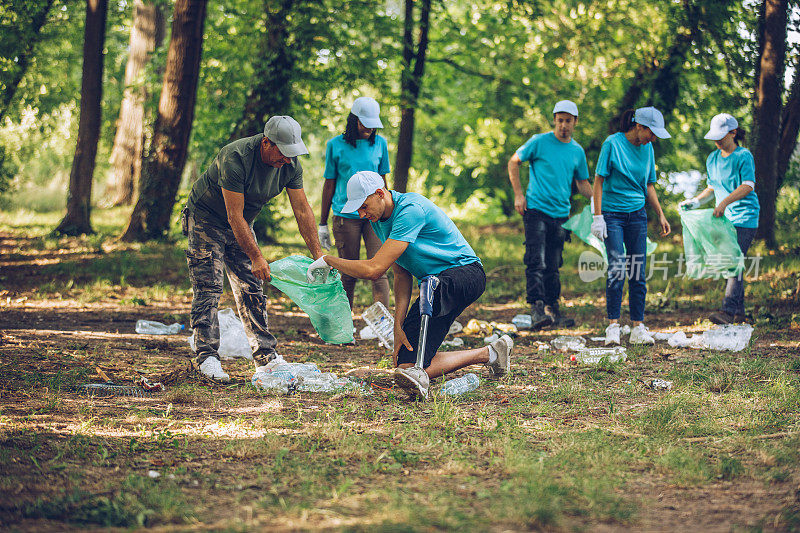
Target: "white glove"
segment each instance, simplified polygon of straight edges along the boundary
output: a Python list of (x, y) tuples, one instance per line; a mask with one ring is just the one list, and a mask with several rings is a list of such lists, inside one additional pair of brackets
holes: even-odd
[(315, 260), (308, 268), (306, 276), (309, 283), (314, 283), (319, 278), (321, 278), (321, 283), (326, 283), (328, 274), (332, 268), (324, 261), (324, 256), (322, 256)]
[(607, 236), (607, 229), (605, 221), (603, 215), (593, 215), (593, 221), (591, 225), (591, 233), (599, 239), (604, 240)]
[(700, 208), (700, 202), (696, 197), (689, 199), (683, 201), (678, 204), (680, 209), (684, 209), (688, 210)]
[(332, 244), (331, 242), (330, 233), (327, 225), (318, 225), (318, 237), (322, 248), (327, 250), (331, 248)]

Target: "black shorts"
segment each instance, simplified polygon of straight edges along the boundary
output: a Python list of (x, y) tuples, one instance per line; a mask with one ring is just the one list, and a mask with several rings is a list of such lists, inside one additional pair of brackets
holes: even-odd
[[(434, 292), (433, 314), (428, 323), (428, 330), (424, 356), (423, 368), (427, 368), (447, 335), (452, 324), (463, 311), (483, 294), (486, 284), (485, 273), (479, 261), (463, 266), (450, 268), (437, 275), (441, 283)], [(410, 351), (403, 345), (398, 352), (398, 364), (415, 363), (421, 319), (419, 304), (419, 297), (411, 305), (402, 327), (410, 344), (416, 351)]]

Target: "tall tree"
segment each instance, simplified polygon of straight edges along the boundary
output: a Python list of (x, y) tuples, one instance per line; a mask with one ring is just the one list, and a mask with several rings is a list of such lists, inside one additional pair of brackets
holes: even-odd
[(754, 112), (755, 118), (755, 142), (753, 152), (757, 177), (756, 188), (761, 207), (757, 237), (762, 238), (770, 249), (775, 247), (775, 207), (777, 195), (777, 165), (782, 104), (782, 86), (785, 64), (787, 24), (788, 20), (788, 0), (764, 0), (762, 45), (760, 55)]
[(798, 134), (800, 131), (800, 72), (797, 70), (800, 64), (796, 63), (795, 66), (793, 80), (788, 100), (784, 106), (781, 121), (781, 129), (776, 168), (776, 190), (780, 190), (782, 185), (792, 157), (795, 151), (797, 144)]
[(105, 193), (109, 198), (108, 205), (128, 205), (132, 203), (134, 188), (138, 182), (141, 170), (143, 138), (144, 108), (147, 92), (143, 79), (144, 69), (152, 52), (161, 44), (164, 34), (164, 19), (162, 10), (155, 3), (136, 0), (133, 6), (133, 21), (131, 27), (129, 53), (124, 80), (125, 88), (120, 110), (113, 147), (110, 159), (112, 176)]
[(397, 145), (397, 151), (394, 174), (394, 188), (402, 193), (406, 191), (413, 150), (413, 139), (415, 124), (415, 114), (421, 89), (429, 38), (428, 38), (430, 22), (431, 0), (422, 0), (420, 10), (418, 33), (416, 45), (414, 41), (414, 32), (416, 25), (414, 10), (415, 0), (405, 0), (405, 9), (403, 39), (400, 106), (401, 110), (401, 119)]
[(163, 84), (150, 152), (143, 164), (139, 196), (127, 228), (120, 239), (127, 241), (143, 241), (162, 238), (169, 227), (171, 215), (185, 162), (194, 113), (202, 48), (204, 22), (206, 14), (207, 0), (177, 0), (174, 9), (172, 29)]
[(106, 30), (107, 0), (87, 0), (83, 50), (83, 70), (80, 106), (80, 115), (76, 148), (70, 175), (66, 215), (54, 230), (57, 234), (76, 235), (92, 233), (90, 218), (92, 185), (101, 121), (102, 80), (103, 70), (103, 52)]
[(42, 27), (53, 4), (53, 0), (39, 0), (26, 2), (17, 2), (0, 10), (0, 57), (0, 89), (2, 93), (0, 100), (0, 123), (4, 117), (20, 83), (27, 70), (34, 52), (34, 48), (39, 39)]

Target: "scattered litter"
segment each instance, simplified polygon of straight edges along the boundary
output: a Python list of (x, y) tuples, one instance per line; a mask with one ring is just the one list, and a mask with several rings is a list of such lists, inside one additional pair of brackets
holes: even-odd
[(653, 336), (656, 341), (665, 341), (675, 334), (675, 332), (652, 332)]
[(159, 335), (173, 335), (178, 333), (184, 329), (184, 325), (178, 323), (174, 323), (170, 325), (167, 325), (157, 321), (143, 320), (139, 319), (136, 323), (135, 328), (136, 333), (140, 334)]
[(148, 473), (148, 477), (152, 478), (153, 479), (159, 478), (161, 474), (157, 471), (153, 470), (149, 470)]
[(532, 325), (532, 316), (529, 314), (518, 314), (512, 319), (512, 323), (519, 329), (531, 329)]
[(622, 347), (599, 347), (597, 348), (585, 348), (571, 355), (570, 360), (590, 364), (596, 364), (605, 359), (609, 362), (624, 361), (627, 359), (626, 348)]
[(748, 324), (735, 325), (730, 323), (729, 325), (715, 326), (702, 333), (702, 340), (703, 346), (709, 349), (716, 350), (741, 351), (748, 345), (754, 328)]
[(463, 326), (460, 322), (456, 321), (454, 321), (451, 325), (448, 332), (451, 335), (462, 331), (463, 330)]
[(586, 340), (582, 337), (578, 336), (559, 336), (551, 341), (551, 344), (554, 349), (561, 351), (578, 351), (584, 348), (586, 344)]
[(473, 373), (469, 373), (458, 378), (449, 380), (442, 387), (439, 392), (440, 395), (456, 396), (470, 392), (478, 388), (480, 381), (477, 375)]
[(507, 323), (491, 322), (490, 326), (503, 332), (508, 334), (511, 333), (516, 333), (518, 330), (515, 325), (511, 323)]
[(370, 325), (368, 325), (360, 330), (359, 335), (360, 339), (365, 340), (371, 340), (379, 338)]
[(149, 392), (139, 387), (118, 385), (107, 383), (89, 383), (78, 387), (78, 392), (87, 396), (100, 398), (117, 396), (130, 397), (146, 397)]
[(683, 347), (687, 346), (690, 342), (686, 335), (683, 331), (678, 331), (671, 335), (666, 339), (669, 345), (673, 347)]
[(671, 390), (673, 385), (672, 381), (669, 381), (661, 379), (652, 379), (648, 385), (650, 389), (657, 390)]
[(590, 340), (594, 342), (603, 342), (605, 341), (605, 337), (601, 336), (597, 337), (590, 337)]
[(146, 377), (141, 377), (137, 383), (140, 387), (149, 392), (162, 392), (165, 390), (165, 386), (160, 382), (153, 382), (149, 381)]
[(497, 333), (493, 333), (483, 339), (485, 344), (490, 344), (498, 340), (501, 336), (501, 335)]
[(551, 348), (549, 344), (544, 342), (538, 341), (536, 341), (535, 344), (537, 347), (537, 351), (545, 351), (550, 349)]
[(274, 390), (284, 394), (288, 394), (296, 391), (315, 392), (340, 392), (348, 390), (359, 390), (366, 395), (372, 392), (361, 383), (346, 377), (338, 377), (332, 373), (322, 373), (315, 363), (288, 363), (281, 359), (275, 359), (266, 366), (268, 370), (261, 372), (256, 372), (253, 376), (251, 381), (254, 386), (265, 390)]
[[(243, 324), (232, 308), (226, 308), (218, 311), (218, 319), (220, 335), (220, 345), (218, 351), (219, 356), (222, 360), (226, 360), (240, 357), (253, 360), (252, 351)], [(194, 352), (196, 346), (194, 335), (191, 335), (188, 340), (191, 348)]]
[(389, 350), (393, 350), (394, 344), (394, 320), (392, 315), (386, 307), (380, 302), (375, 302), (362, 313), (362, 317), (373, 334), (373, 338), (378, 338), (380, 344)]
[(622, 326), (621, 327), (620, 331), (621, 335), (629, 335), (631, 330), (631, 329), (630, 325), (626, 324)]
[(473, 335), (481, 333), (486, 334), (491, 334), (493, 329), (489, 322), (481, 320), (475, 319), (471, 319), (462, 329), (462, 333), (469, 335)]
[(457, 337), (452, 339), (443, 341), (441, 345), (441, 346), (448, 347), (459, 347), (464, 346), (464, 342), (463, 338), (459, 337)]

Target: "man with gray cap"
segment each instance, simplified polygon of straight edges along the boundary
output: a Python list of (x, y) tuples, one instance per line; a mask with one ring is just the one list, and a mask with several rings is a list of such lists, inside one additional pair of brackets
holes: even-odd
[(223, 288), (223, 270), (227, 273), (239, 314), (252, 348), (257, 371), (276, 356), (276, 339), (269, 330), (262, 282), (270, 279), (270, 269), (258, 246), (252, 227), (254, 220), (265, 204), (285, 188), (302, 237), (313, 257), (318, 258), (322, 253), (317, 234), (314, 215), (303, 189), (303, 172), (298, 156), (309, 153), (302, 140), (300, 125), (290, 116), (273, 116), (266, 122), (264, 133), (234, 141), (222, 148), (210, 166), (193, 185), (182, 219), (184, 235), (188, 236), (187, 259), (193, 291), (191, 315), (196, 361), (202, 374), (217, 381), (228, 382), (230, 377), (222, 369), (218, 353), (220, 337), (217, 309)]
[[(571, 137), (578, 119), (578, 107), (573, 101), (563, 100), (556, 103), (553, 110), (554, 120), (554, 131), (533, 135), (508, 161), (508, 172), (515, 196), (515, 209), (523, 216), (525, 235), (525, 253), (527, 300), (531, 307), (532, 325), (534, 330), (550, 325), (565, 327), (574, 326), (574, 320), (562, 317), (559, 310), (559, 301), (561, 289), (559, 269), (562, 264), (562, 250), (569, 233), (562, 226), (570, 214), (570, 199), (574, 180), (579, 192), (589, 199), (593, 193), (588, 181), (589, 175), (584, 149)], [(529, 162), (529, 178), (527, 190), (524, 194), (519, 177), (519, 167), (523, 161)]]

